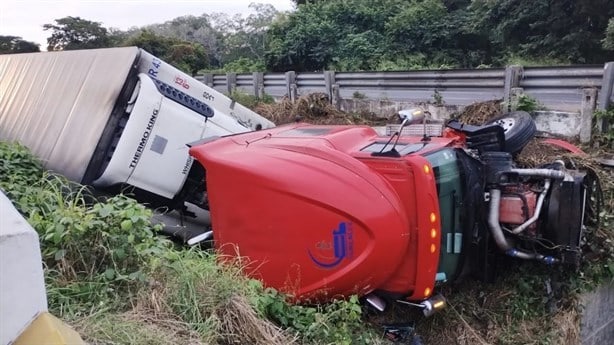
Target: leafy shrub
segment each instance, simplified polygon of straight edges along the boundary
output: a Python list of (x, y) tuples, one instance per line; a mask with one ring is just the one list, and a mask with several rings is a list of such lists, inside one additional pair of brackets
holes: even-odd
[(532, 112), (537, 110), (544, 109), (543, 105), (540, 104), (538, 100), (528, 95), (524, 94), (520, 94), (511, 97), (510, 103), (501, 103), (504, 109), (512, 111), (516, 110), (521, 111)]
[(273, 289), (266, 289), (258, 297), (256, 304), (259, 310), (265, 315), (279, 324), (284, 328), (296, 331), (304, 341), (309, 343), (360, 344), (369, 344), (375, 342), (375, 336), (365, 329), (362, 319), (362, 309), (357, 297), (353, 296), (348, 300), (335, 300), (329, 304), (311, 306), (290, 304), (286, 302), (287, 297)]
[(256, 60), (244, 57), (242, 57), (227, 63), (223, 65), (223, 72), (245, 73), (263, 71), (267, 70), (263, 61)]
[(605, 126), (602, 129), (601, 133), (597, 134), (595, 140), (597, 142), (603, 146), (613, 148), (614, 146), (614, 107), (610, 107), (606, 110), (596, 110), (594, 115), (597, 121), (602, 121)]
[(542, 107), (536, 99), (530, 96), (523, 94), (516, 99), (516, 102), (515, 109), (521, 111), (531, 112), (542, 108)]
[(33, 156), (31, 152), (23, 145), (15, 143), (0, 142), (0, 189), (4, 190), (8, 197), (13, 200), (19, 200), (28, 195), (33, 185), (39, 182), (43, 176), (43, 167), (41, 162)]
[(50, 305), (63, 305), (70, 302), (88, 304), (103, 304), (117, 299), (118, 295), (129, 294), (147, 280), (143, 269), (152, 257), (161, 254), (166, 246), (166, 242), (155, 234), (159, 227), (151, 224), (152, 211), (125, 195), (117, 195), (103, 201), (99, 201), (89, 204), (84, 196), (85, 188), (74, 189), (74, 184), (59, 176), (50, 175), (41, 181), (28, 197), (24, 198), (29, 208), (28, 221), (39, 234), (43, 259), (48, 271), (47, 278), (53, 280), (50, 284), (63, 289), (62, 301), (51, 298), (61, 296), (50, 294)]
[[(142, 269), (152, 256), (160, 255), (167, 243), (155, 234), (159, 228), (150, 223), (152, 211), (124, 195), (117, 195), (103, 201), (92, 200), (86, 187), (69, 181), (64, 177), (43, 171), (42, 164), (24, 146), (17, 144), (0, 143), (1, 176), (0, 187), (5, 190), (17, 208), (39, 234), (42, 254), (51, 291), (49, 298), (51, 308), (72, 303), (98, 304), (112, 301), (118, 294), (130, 292), (134, 285), (145, 281), (145, 275)], [(59, 288), (62, 292), (56, 295), (54, 288)]]

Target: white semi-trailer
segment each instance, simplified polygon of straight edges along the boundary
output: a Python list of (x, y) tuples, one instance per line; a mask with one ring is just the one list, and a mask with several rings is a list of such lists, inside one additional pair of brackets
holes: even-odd
[(0, 141), (17, 141), (25, 145), (44, 162), (46, 168), (60, 173), (77, 182), (107, 189), (130, 186), (155, 204), (164, 204), (178, 209), (186, 202), (203, 207), (204, 170), (189, 156), (186, 144), (200, 139), (274, 127), (273, 123), (147, 52), (136, 47), (4, 55), (0, 55)]

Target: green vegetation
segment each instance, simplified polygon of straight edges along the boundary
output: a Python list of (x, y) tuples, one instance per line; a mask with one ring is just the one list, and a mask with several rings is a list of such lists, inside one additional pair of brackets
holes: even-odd
[[(348, 71), (383, 71), (423, 69), (494, 67), (518, 63), (522, 66), (601, 63), (614, 60), (614, 2), (607, 0), (390, 0), (353, 0), (341, 1), (316, 0), (312, 1), (296, 1), (297, 9), (284, 14), (268, 4), (250, 4), (251, 14), (244, 16), (231, 16), (220, 13), (211, 13), (198, 16), (188, 15), (166, 22), (123, 31), (103, 28), (100, 23), (76, 17), (63, 17), (43, 26), (52, 33), (48, 40), (48, 50), (88, 49), (136, 44), (190, 73), (205, 69), (238, 72), (266, 71), (283, 72), (287, 71), (308, 72), (327, 70)], [(10, 36), (0, 36), (0, 41), (14, 42), (1, 47), (0, 53), (32, 52), (36, 44)]]
[(599, 110), (595, 111), (595, 118), (596, 122), (600, 121), (603, 127), (601, 133), (594, 138), (594, 141), (604, 147), (614, 148), (614, 107), (611, 107), (606, 110)]
[(67, 17), (56, 19), (54, 24), (44, 24), (42, 29), (51, 31), (51, 35), (47, 40), (48, 43), (47, 50), (52, 51), (66, 50), (89, 49), (113, 46), (113, 40), (107, 28), (102, 27), (101, 23), (87, 20), (77, 17), (67, 16)]
[(610, 18), (606, 29), (606, 33), (604, 39), (602, 40), (603, 48), (609, 50), (614, 50), (614, 18)]
[(125, 195), (118, 195), (102, 199), (93, 197), (86, 188), (44, 171), (40, 162), (23, 146), (0, 142), (0, 187), (39, 234), (50, 310), (56, 315), (74, 325), (90, 344), (208, 344), (212, 343), (287, 344), (296, 340), (308, 344), (374, 344), (382, 341), (371, 329), (365, 329), (361, 320), (362, 310), (356, 298), (320, 306), (302, 306), (287, 304), (286, 296), (272, 289), (264, 289), (260, 282), (246, 278), (242, 273), (241, 261), (219, 264), (215, 254), (195, 249), (176, 248), (174, 244), (157, 234), (160, 225), (151, 224), (152, 211)]
[(39, 45), (35, 43), (23, 40), (21, 37), (15, 36), (0, 36), (0, 54), (23, 53), (40, 52)]
[(235, 88), (232, 91), (229, 96), (231, 99), (240, 104), (249, 108), (254, 109), (257, 105), (264, 104), (273, 104), (275, 101), (273, 97), (269, 95), (265, 94), (260, 97), (253, 95), (247, 93)]
[(536, 99), (526, 94), (522, 94), (515, 98), (512, 108), (516, 110), (530, 112), (538, 110), (543, 108)]
[(223, 72), (246, 73), (252, 72), (263, 71), (266, 69), (263, 62), (243, 57), (241, 57), (236, 60), (229, 62), (224, 65)]
[(190, 74), (194, 75), (200, 70), (209, 67), (208, 58), (204, 47), (199, 44), (181, 40), (181, 39), (162, 36), (157, 35), (145, 29), (126, 39), (121, 45), (126, 46), (137, 46), (147, 51), (174, 66)]
[(272, 24), (269, 32), (270, 46), (267, 52), (267, 67), (275, 71), (293, 70), (306, 71), (331, 69), (346, 70), (380, 70), (453, 67), (473, 67), (481, 65), (500, 66), (520, 58), (525, 62), (590, 63), (602, 63), (613, 58), (610, 34), (606, 37), (607, 21), (614, 16), (614, 3), (606, 0), (562, 1), (498, 0), (494, 1), (442, 0), (388, 0), (384, 1), (364, 0), (332, 1), (321, 0), (303, 2), (296, 11)]
[(433, 97), (433, 104), (437, 106), (443, 106), (444, 104), (443, 96), (441, 94), (438, 90), (435, 90), (432, 97)]

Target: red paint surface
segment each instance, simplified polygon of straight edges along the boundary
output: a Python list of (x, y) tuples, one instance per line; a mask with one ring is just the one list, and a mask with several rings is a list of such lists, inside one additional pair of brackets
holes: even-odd
[[(374, 142), (385, 141), (389, 138), (378, 138), (372, 128), (352, 126), (313, 126), (294, 124), (268, 130), (227, 137), (191, 148), (190, 152), (206, 169), (207, 188), (216, 247), (222, 254), (245, 257), (249, 264), (246, 271), (252, 276), (301, 300), (324, 300), (336, 296), (363, 295), (374, 290), (383, 290), (403, 295), (415, 300), (426, 299), (425, 290), (433, 290), (440, 248), (431, 253), (431, 244), (440, 244), (439, 209), (435, 181), (429, 163), (418, 152), (400, 157), (374, 157), (361, 149)], [(433, 138), (428, 151), (453, 144), (453, 139)], [(431, 237), (431, 229), (436, 229), (436, 238)], [(431, 220), (431, 213), (436, 216), (436, 222)], [(403, 138), (401, 143), (415, 139)]]
[(577, 154), (585, 155), (586, 153), (584, 152), (578, 147), (566, 141), (558, 139), (544, 139), (542, 142), (567, 150), (570, 152)]
[(510, 224), (515, 224), (520, 225), (533, 216), (535, 210), (537, 195), (533, 192), (529, 190), (524, 191), (518, 191), (517, 194), (502, 194), (499, 215), (499, 219), (501, 223)]

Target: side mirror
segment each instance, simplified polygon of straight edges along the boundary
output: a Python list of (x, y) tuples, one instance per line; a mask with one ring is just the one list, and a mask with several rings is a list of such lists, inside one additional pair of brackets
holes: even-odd
[(411, 108), (409, 109), (404, 109), (399, 111), (399, 116), (403, 122), (408, 123), (414, 123), (422, 121), (425, 117), (425, 111), (420, 108)]

